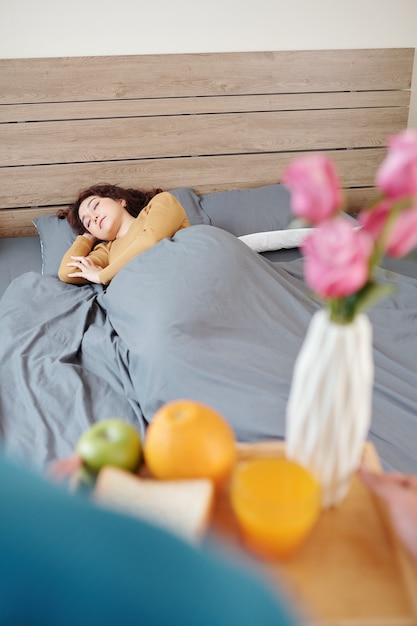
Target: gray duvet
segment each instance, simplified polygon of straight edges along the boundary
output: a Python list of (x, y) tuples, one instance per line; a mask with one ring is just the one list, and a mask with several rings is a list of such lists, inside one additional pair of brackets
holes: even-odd
[[(93, 422), (116, 415), (135, 425), (143, 435), (156, 410), (168, 400), (187, 397), (212, 405), (230, 422), (239, 440), (249, 441), (285, 436), (285, 407), (294, 363), (316, 303), (302, 281), (302, 259), (281, 263), (268, 262), (226, 231), (209, 226), (193, 226), (162, 242), (134, 259), (117, 275), (106, 289), (94, 285), (76, 286), (64, 284), (56, 278), (29, 272), (14, 280), (0, 301), (0, 437), (7, 452), (39, 468), (71, 453), (80, 434)], [(376, 376), (371, 436), (386, 467), (417, 472), (417, 393), (416, 388), (417, 338), (417, 280), (381, 270), (381, 277), (397, 284), (396, 292), (370, 312), (374, 330)]]

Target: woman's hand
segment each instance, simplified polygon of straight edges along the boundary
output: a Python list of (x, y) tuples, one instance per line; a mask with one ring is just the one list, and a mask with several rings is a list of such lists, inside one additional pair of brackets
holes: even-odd
[(101, 284), (101, 281), (99, 277), (99, 274), (103, 268), (95, 264), (89, 257), (77, 256), (71, 256), (72, 262), (66, 264), (71, 267), (77, 268), (75, 272), (68, 274), (69, 277), (78, 277), (83, 278), (88, 281), (97, 284)]
[(410, 553), (417, 567), (417, 476), (392, 473), (375, 474), (362, 465), (360, 469), (360, 476), (367, 487), (375, 494), (383, 499), (388, 507), (393, 525), (400, 539), (406, 548)]

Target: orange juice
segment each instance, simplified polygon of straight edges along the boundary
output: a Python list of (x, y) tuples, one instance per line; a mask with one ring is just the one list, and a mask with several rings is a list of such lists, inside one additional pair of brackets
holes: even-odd
[(295, 462), (282, 458), (263, 458), (242, 463), (236, 469), (232, 479), (231, 490), (231, 500), (244, 543), (259, 556), (284, 558), (292, 554), (301, 544), (317, 520), (321, 510), (320, 489), (319, 484), (310, 472)]

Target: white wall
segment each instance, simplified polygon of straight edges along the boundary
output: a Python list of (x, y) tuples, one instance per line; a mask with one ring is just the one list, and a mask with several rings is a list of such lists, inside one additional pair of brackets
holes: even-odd
[[(95, 55), (259, 50), (391, 47), (417, 47), (417, 0), (291, 0), (171, 0), (70, 0), (64, 3), (58, 0), (0, 0), (0, 57), (72, 56)], [(415, 62), (412, 101), (409, 125), (417, 129), (417, 61)]]

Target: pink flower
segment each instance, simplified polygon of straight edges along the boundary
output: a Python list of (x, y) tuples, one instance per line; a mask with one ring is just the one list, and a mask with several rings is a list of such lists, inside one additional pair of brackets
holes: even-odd
[(373, 239), (366, 231), (352, 228), (352, 224), (342, 217), (337, 217), (325, 222), (305, 240), (302, 249), (305, 258), (305, 278), (310, 287), (322, 298), (342, 298), (353, 294), (364, 286), (368, 279), (369, 271), (369, 262), (373, 249)]
[(315, 154), (297, 159), (288, 166), (283, 174), (282, 181), (292, 191), (292, 211), (297, 217), (302, 218), (313, 224), (318, 223), (329, 218), (339, 210), (342, 202), (342, 196), (339, 181), (335, 167), (331, 160), (321, 154)]
[(388, 198), (400, 198), (417, 195), (417, 131), (408, 129), (391, 137), (388, 142), (388, 154), (379, 169), (376, 176), (376, 184)]
[[(417, 244), (417, 198), (413, 206), (402, 209), (397, 216), (389, 231), (384, 251), (388, 256), (395, 257), (402, 257), (409, 253)], [(364, 230), (370, 234), (375, 241), (379, 239), (393, 207), (393, 201), (385, 200), (370, 210), (364, 210), (359, 214), (358, 218)]]

